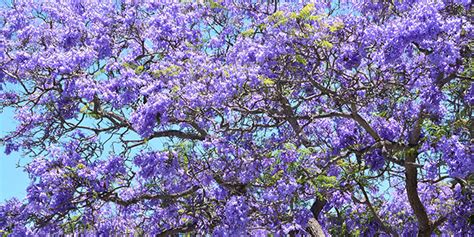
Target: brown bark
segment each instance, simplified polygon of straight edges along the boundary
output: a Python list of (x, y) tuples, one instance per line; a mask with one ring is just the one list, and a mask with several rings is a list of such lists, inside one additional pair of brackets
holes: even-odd
[(327, 201), (319, 197), (317, 197), (311, 208), (311, 213), (312, 211), (313, 217), (308, 222), (307, 230), (309, 234), (313, 237), (325, 237), (324, 231), (323, 230), (317, 219), (320, 213), (327, 202)]
[(325, 235), (320, 224), (319, 223), (315, 218), (311, 218), (308, 222), (307, 230), (312, 237), (325, 237)]
[(419, 153), (416, 147), (418, 146), (419, 139), (421, 132), (421, 126), (423, 119), (423, 114), (421, 111), (418, 119), (411, 134), (409, 142), (411, 148), (408, 151), (405, 158), (405, 181), (408, 200), (411, 207), (417, 219), (419, 228), (418, 232), (418, 236), (431, 236), (431, 232), (433, 231), (432, 224), (428, 216), (425, 208), (419, 197), (417, 186), (418, 181), (417, 176), (418, 173), (417, 166), (415, 166), (417, 157)]
[(391, 235), (392, 236), (398, 237), (399, 236), (397, 232), (390, 226), (384, 223), (380, 218), (372, 204), (366, 191), (364, 187), (360, 182), (356, 181), (360, 188), (364, 196), (365, 200), (364, 202), (360, 202), (366, 204), (374, 217), (376, 222), (379, 224), (384, 232)]
[(413, 165), (415, 163), (418, 152), (410, 154), (406, 157), (405, 174), (406, 189), (409, 203), (414, 212), (419, 224), (419, 229), (418, 236), (430, 236), (432, 231), (431, 224), (425, 208), (419, 197), (417, 186), (417, 167)]

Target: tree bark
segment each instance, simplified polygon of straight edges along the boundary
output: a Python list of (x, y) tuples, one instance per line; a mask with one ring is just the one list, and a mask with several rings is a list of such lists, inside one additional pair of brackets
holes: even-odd
[(312, 211), (313, 217), (308, 222), (307, 230), (309, 234), (313, 237), (325, 237), (324, 231), (323, 230), (317, 219), (320, 213), (327, 202), (327, 201), (323, 199), (318, 197), (313, 204), (311, 208), (311, 213)]
[(425, 208), (423, 204), (420, 199), (417, 188), (417, 171), (416, 160), (419, 154), (417, 146), (418, 144), (421, 132), (421, 127), (423, 120), (423, 112), (420, 112), (419, 117), (415, 125), (410, 137), (409, 142), (410, 147), (406, 155), (405, 160), (405, 178), (406, 190), (409, 203), (417, 219), (418, 223), (418, 235), (423, 237), (427, 236), (431, 236), (431, 232), (433, 231), (432, 224), (428, 216)]
[(324, 231), (323, 231), (321, 226), (318, 221), (314, 218), (311, 218), (308, 222), (307, 230), (312, 237), (325, 237)]
[(419, 227), (418, 236), (430, 236), (432, 231), (431, 224), (425, 208), (419, 197), (417, 186), (417, 167), (413, 165), (416, 161), (417, 153), (419, 152), (414, 152), (412, 155), (411, 151), (406, 158), (405, 171), (405, 178), (407, 195), (410, 205), (413, 210), (416, 217), (418, 221)]

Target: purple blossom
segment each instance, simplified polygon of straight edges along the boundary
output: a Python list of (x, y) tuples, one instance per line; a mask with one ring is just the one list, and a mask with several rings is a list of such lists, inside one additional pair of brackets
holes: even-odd
[(0, 110), (13, 109), (16, 128), (0, 138), (7, 154), (18, 151), (26, 156), (21, 163), (31, 179), (25, 200), (11, 199), (0, 205), (0, 233), (15, 236), (69, 235), (79, 233), (90, 235), (164, 235), (187, 234), (224, 236), (315, 235), (315, 229), (328, 235), (430, 236), (434, 234), (472, 236), (472, 189), (469, 182), (473, 174), (471, 114), (474, 87), (470, 81), (473, 27), (469, 20), (471, 7), (467, 1), (426, 2), (411, 0), (390, 2), (354, 1), (276, 4), (220, 1), (166, 4), (157, 2), (91, 3), (63, 3), (15, 1), (0, 8)]

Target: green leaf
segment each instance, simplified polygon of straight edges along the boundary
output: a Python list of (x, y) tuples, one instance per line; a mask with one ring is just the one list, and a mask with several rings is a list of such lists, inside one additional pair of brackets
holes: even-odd
[(325, 48), (331, 49), (332, 47), (333, 49), (333, 44), (330, 42), (326, 40), (322, 40), (319, 44), (321, 46)]
[(189, 159), (187, 155), (184, 155), (183, 158), (183, 163), (184, 167), (183, 168), (187, 171), (189, 163)]
[(300, 12), (298, 16), (299, 18), (304, 19), (309, 19), (310, 15), (311, 17), (311, 12), (315, 10), (315, 7), (313, 3), (309, 3), (311, 4), (308, 4), (304, 7), (303, 8)]
[(89, 112), (91, 113), (86, 114), (92, 118), (96, 119), (100, 119), (101, 117), (101, 115), (93, 112)]
[(137, 74), (141, 74), (144, 70), (144, 66), (140, 65), (141, 66), (136, 67), (135, 72)]
[(283, 16), (284, 18), (284, 12), (280, 10), (278, 11), (277, 11), (271, 15), (271, 18), (277, 20), (282, 18)]
[(322, 14), (318, 15), (311, 15), (309, 18), (309, 20), (318, 21), (322, 20), (326, 15)]
[(330, 25), (329, 30), (332, 32), (338, 31), (339, 30), (343, 28), (344, 28), (344, 24), (341, 22), (335, 22), (331, 27)]
[(229, 78), (230, 77), (230, 73), (226, 70), (224, 68), (223, 73), (226, 78)]
[(8, 237), (10, 233), (6, 231), (2, 230), (0, 230), (0, 232), (2, 235), (2, 237)]
[(279, 26), (287, 23), (288, 22), (288, 18), (283, 18), (279, 20), (274, 26)]
[(267, 85), (272, 85), (276, 83), (272, 80), (268, 78), (266, 78), (263, 80), (263, 84), (269, 86)]
[(137, 67), (137, 65), (133, 63), (128, 63), (126, 62), (122, 64), (123, 67), (128, 68), (135, 70)]
[(223, 5), (222, 5), (218, 2), (211, 0), (210, 1), (210, 6), (212, 9), (217, 8), (224, 8)]
[(301, 147), (303, 148), (299, 148), (298, 151), (302, 157), (306, 157), (314, 153), (315, 152), (315, 148), (311, 147)]
[(290, 150), (295, 150), (296, 149), (296, 145), (292, 143), (285, 143), (284, 145), (285, 149)]
[(336, 186), (337, 180), (336, 176), (332, 176), (320, 175), (315, 179), (315, 181), (314, 185), (317, 187), (327, 188), (331, 188)]
[(160, 70), (156, 70), (152, 72), (152, 75), (156, 78), (162, 76), (175, 76), (179, 75), (180, 72), (182, 68), (179, 66), (175, 65), (171, 65), (168, 67)]
[(85, 105), (80, 109), (80, 113), (86, 113), (88, 109), (88, 105), (87, 104)]
[(378, 112), (374, 112), (373, 115), (376, 116), (386, 118), (388, 114), (388, 112), (386, 111), (382, 111)]
[(278, 149), (276, 150), (275, 150), (270, 153), (270, 157), (279, 157), (281, 155), (282, 151)]
[(242, 36), (246, 37), (250, 37), (251, 36), (255, 33), (255, 29), (251, 29), (253, 28), (249, 29), (241, 33), (242, 35)]
[(305, 23), (304, 25), (305, 29), (309, 30), (311, 30), (309, 31), (314, 30), (314, 28), (311, 24)]
[(172, 87), (171, 92), (173, 93), (177, 93), (180, 89), (181, 88), (177, 85), (176, 85)]
[(297, 55), (296, 54), (295, 59), (297, 62), (302, 64), (305, 65), (307, 64), (307, 60), (302, 56), (301, 55)]
[(274, 27), (284, 24), (288, 21), (288, 18), (285, 16), (283, 11), (278, 11), (269, 17), (269, 19), (271, 22), (275, 22)]

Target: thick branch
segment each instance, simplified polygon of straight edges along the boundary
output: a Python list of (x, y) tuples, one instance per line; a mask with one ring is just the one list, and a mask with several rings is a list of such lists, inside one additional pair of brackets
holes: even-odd
[(325, 237), (325, 235), (320, 224), (319, 223), (315, 218), (310, 218), (310, 219), (308, 222), (307, 230), (312, 237)]
[[(418, 171), (416, 166), (411, 164), (416, 163), (416, 159), (418, 155), (418, 151), (417, 150), (413, 151), (409, 151), (406, 157), (405, 166), (405, 178), (407, 195), (410, 205), (414, 212), (419, 224), (419, 229), (418, 236), (430, 236), (432, 231), (432, 227), (431, 223), (424, 206), (420, 199), (418, 192), (417, 185), (418, 181), (417, 176)], [(416, 122), (410, 137), (409, 144), (414, 147), (411, 149), (416, 149), (415, 147), (419, 141), (421, 130), (421, 126), (423, 118), (422, 112), (421, 111), (419, 117)]]
[(391, 227), (387, 225), (381, 220), (371, 202), (367, 193), (361, 183), (360, 183), (356, 181), (360, 188), (364, 196), (365, 200), (365, 202), (364, 202), (369, 208), (377, 223), (381, 226), (382, 230), (386, 232), (386, 233), (390, 233), (393, 236), (399, 236), (397, 232)]
[(169, 229), (157, 235), (157, 237), (161, 237), (176, 236), (179, 234), (187, 233), (192, 231), (195, 230), (196, 224), (193, 222), (191, 222), (177, 228)]
[(139, 202), (147, 200), (164, 199), (174, 199), (189, 195), (197, 191), (199, 189), (198, 185), (188, 189), (182, 192), (171, 194), (144, 194), (140, 196), (127, 200), (126, 200), (119, 198), (115, 193), (113, 196), (109, 196), (101, 197), (102, 200), (107, 201), (113, 202), (119, 205), (123, 206), (127, 206), (138, 203)]
[(320, 224), (319, 223), (317, 219), (324, 206), (325, 206), (327, 202), (324, 198), (317, 197), (315, 201), (311, 207), (311, 211), (313, 215), (313, 219), (312, 217), (308, 222), (307, 229), (311, 236), (316, 237), (324, 237), (325, 235)]
[[(412, 165), (406, 164), (405, 167), (405, 175), (406, 189), (409, 203), (414, 212), (419, 224), (419, 236), (430, 236), (431, 232), (431, 224), (425, 208), (419, 197), (417, 186), (417, 167)], [(414, 163), (416, 159), (418, 152), (411, 154), (409, 154), (406, 159), (406, 162), (410, 162)]]
[(377, 132), (369, 125), (367, 121), (360, 116), (357, 112), (354, 104), (351, 105), (352, 114), (352, 118), (361, 126), (377, 141), (380, 141), (381, 139)]
[(287, 118), (287, 120), (298, 138), (302, 144), (306, 147), (310, 147), (311, 146), (311, 142), (304, 133), (295, 116), (293, 109), (290, 104), (290, 103), (287, 98), (282, 95), (280, 95), (279, 102), (281, 103), (283, 110), (283, 112)]
[(161, 131), (153, 133), (148, 139), (156, 138), (161, 137), (175, 137), (184, 139), (199, 140), (204, 140), (205, 138), (205, 136), (192, 133), (187, 133), (177, 130), (167, 130), (165, 131)]

